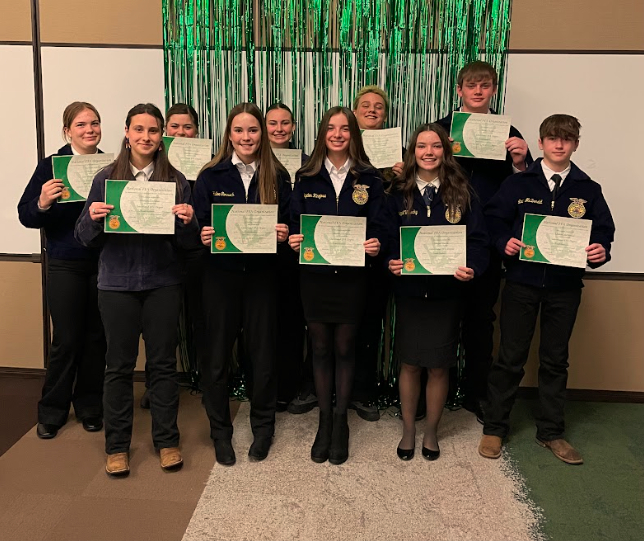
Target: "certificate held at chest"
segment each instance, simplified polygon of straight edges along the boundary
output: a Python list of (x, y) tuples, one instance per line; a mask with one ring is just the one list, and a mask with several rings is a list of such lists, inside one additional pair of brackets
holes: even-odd
[(277, 249), (276, 225), (278, 218), (278, 205), (250, 204), (212, 204), (212, 222), (214, 232), (211, 243), (211, 253), (218, 254), (251, 253), (255, 254), (266, 253), (276, 253)]
[(364, 244), (366, 236), (366, 218), (361, 217), (301, 215), (301, 231), (304, 236), (300, 249), (300, 264), (311, 265), (321, 265), (352, 266), (361, 267), (365, 266), (365, 253)]
[(450, 135), (453, 140), (452, 147), (454, 156), (498, 160), (505, 160), (507, 153), (505, 143), (509, 136), (511, 124), (511, 118), (507, 116), (488, 114), (453, 112)]
[(451, 226), (404, 226), (400, 228), (401, 259), (403, 263), (402, 275), (453, 275), (460, 266), (466, 266), (466, 225), (453, 225)]

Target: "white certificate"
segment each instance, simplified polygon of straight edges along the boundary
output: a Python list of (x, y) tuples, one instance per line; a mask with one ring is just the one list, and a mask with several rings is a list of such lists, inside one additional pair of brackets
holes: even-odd
[(290, 176), (291, 187), (294, 185), (296, 173), (302, 166), (302, 151), (298, 149), (272, 149), (274, 154), (276, 157), (286, 169)]
[(507, 116), (488, 114), (453, 112), (450, 135), (453, 140), (452, 147), (454, 155), (461, 157), (480, 158), (496, 160), (505, 160), (507, 152), (505, 143), (509, 136), (511, 124), (511, 118)]
[(211, 160), (212, 156), (212, 139), (203, 139), (179, 137), (170, 137), (164, 136), (163, 140), (170, 163), (184, 175), (187, 180), (195, 180), (203, 166)]
[(114, 206), (105, 219), (104, 231), (107, 233), (175, 234), (175, 215), (171, 212), (176, 199), (176, 182), (106, 180), (105, 188), (106, 198), (106, 203)]
[(397, 163), (402, 162), (402, 148), (401, 127), (396, 128), (367, 130), (362, 130), (362, 138), (365, 151), (370, 160), (372, 165), (377, 169), (389, 168)]
[(592, 225), (592, 221), (579, 219), (531, 214), (525, 214), (521, 241), (527, 246), (520, 251), (520, 260), (524, 261), (544, 263), (570, 267), (585, 268), (587, 263), (587, 253), (585, 249), (589, 244)]
[(85, 201), (88, 195), (94, 178), (97, 172), (114, 161), (114, 155), (97, 153), (90, 155), (56, 156), (52, 157), (52, 165), (54, 178), (59, 179), (63, 181), (63, 187), (61, 196), (57, 203), (64, 203), (81, 201)]
[(212, 226), (215, 232), (212, 238), (211, 247), (211, 253), (277, 253), (277, 235), (275, 227), (278, 219), (278, 206), (265, 204), (212, 204)]
[(451, 225), (449, 226), (404, 226), (400, 228), (401, 252), (401, 258), (403, 262), (402, 275), (413, 274), (453, 275), (460, 266), (466, 266), (466, 225)]
[(364, 267), (365, 263), (366, 217), (360, 217), (301, 215), (301, 232), (304, 236), (300, 249), (300, 263), (311, 265), (328, 265)]

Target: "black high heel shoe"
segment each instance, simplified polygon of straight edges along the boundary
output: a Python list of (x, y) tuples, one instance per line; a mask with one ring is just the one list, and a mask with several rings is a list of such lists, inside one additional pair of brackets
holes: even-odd
[(410, 449), (402, 449), (399, 447), (397, 447), (397, 454), (400, 459), (404, 461), (408, 461), (412, 459), (413, 458), (415, 453), (415, 449), (414, 448)]
[(422, 456), (426, 459), (430, 461), (433, 461), (438, 459), (440, 455), (440, 448), (436, 451), (429, 449), (424, 446), (422, 448)]

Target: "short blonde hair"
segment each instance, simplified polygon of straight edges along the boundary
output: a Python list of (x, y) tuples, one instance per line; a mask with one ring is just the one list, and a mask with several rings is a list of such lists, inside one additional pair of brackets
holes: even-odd
[(369, 93), (373, 93), (378, 95), (383, 99), (385, 106), (385, 115), (387, 115), (389, 111), (390, 102), (387, 93), (382, 89), (376, 85), (368, 85), (361, 88), (358, 92), (355, 98), (353, 105), (353, 111), (357, 110), (360, 100), (363, 96)]

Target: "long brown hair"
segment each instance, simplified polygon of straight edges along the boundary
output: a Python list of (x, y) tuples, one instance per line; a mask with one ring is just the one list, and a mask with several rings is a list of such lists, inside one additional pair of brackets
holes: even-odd
[(303, 167), (297, 171), (296, 177), (313, 176), (317, 175), (323, 166), (324, 161), (327, 155), (326, 136), (331, 117), (337, 114), (343, 114), (347, 118), (349, 127), (350, 137), (348, 152), (349, 157), (352, 161), (352, 165), (350, 171), (353, 177), (353, 184), (355, 185), (361, 171), (373, 168), (363, 146), (361, 132), (355, 116), (349, 108), (336, 106), (330, 109), (326, 112), (321, 120), (314, 149), (309, 159)]
[(452, 213), (459, 207), (464, 213), (471, 205), (471, 193), (469, 181), (466, 175), (454, 158), (451, 144), (447, 132), (437, 123), (419, 125), (415, 131), (407, 147), (402, 174), (394, 182), (390, 188), (390, 193), (402, 191), (408, 213), (413, 208), (414, 192), (417, 186), (416, 179), (418, 168), (416, 161), (415, 151), (419, 135), (424, 132), (430, 131), (437, 134), (443, 147), (443, 154), (438, 173), (440, 181), (439, 193), (448, 210)]
[[(153, 158), (154, 166), (154, 170), (150, 180), (155, 181), (160, 181), (175, 182), (177, 186), (177, 192), (179, 200), (182, 200), (182, 185), (179, 179), (178, 171), (170, 163), (162, 140)], [(134, 178), (130, 168), (130, 150), (127, 137), (124, 137), (122, 143), (120, 151), (116, 159), (113, 163), (110, 178), (116, 180), (133, 180)], [(129, 128), (133, 117), (140, 114), (147, 114), (153, 116), (157, 121), (160, 133), (163, 133), (164, 118), (160, 110), (154, 105), (150, 103), (139, 104), (129, 110), (125, 123), (126, 127)]]
[(242, 113), (247, 113), (253, 116), (259, 124), (261, 133), (260, 147), (258, 153), (257, 179), (259, 196), (261, 204), (272, 204), (277, 203), (278, 195), (277, 177), (279, 173), (288, 174), (273, 154), (270, 144), (263, 115), (257, 106), (251, 103), (241, 103), (232, 108), (228, 116), (224, 135), (218, 151), (214, 158), (203, 167), (201, 171), (212, 167), (232, 156), (233, 148), (230, 138), (233, 120)]

